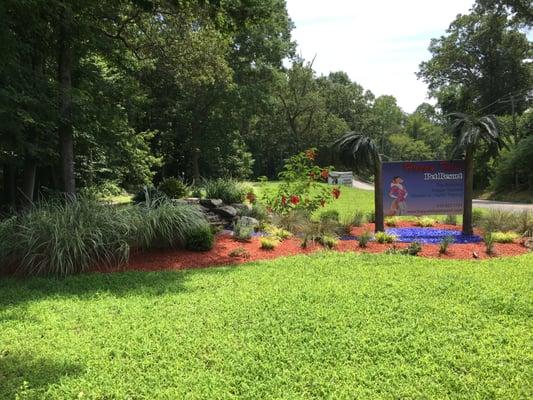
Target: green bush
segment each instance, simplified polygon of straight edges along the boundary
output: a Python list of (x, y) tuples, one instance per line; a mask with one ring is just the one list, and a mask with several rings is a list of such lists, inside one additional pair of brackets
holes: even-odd
[(383, 244), (384, 243), (393, 243), (397, 238), (396, 236), (385, 232), (376, 232), (374, 236), (376, 241), (379, 243)]
[(246, 216), (254, 218), (261, 222), (265, 221), (267, 220), (269, 215), (268, 212), (264, 206), (258, 203), (254, 203), (251, 208), (243, 208), (243, 209), (239, 211), (240, 216)]
[(187, 197), (189, 193), (189, 189), (188, 185), (183, 182), (182, 180), (174, 177), (168, 177), (163, 180), (158, 186), (158, 190), (163, 193), (170, 198), (178, 199), (182, 198)]
[(440, 241), (439, 248), (439, 254), (446, 254), (448, 250), (449, 245), (453, 243), (455, 241), (454, 240), (453, 236), (446, 236)]
[(293, 236), (292, 233), (282, 228), (277, 227), (273, 226), (268, 226), (265, 228), (265, 232), (281, 241), (285, 240)]
[(472, 221), (474, 225), (476, 225), (480, 222), (484, 215), (484, 211), (483, 210), (478, 208), (474, 208), (472, 211)]
[(363, 211), (358, 210), (356, 211), (355, 211), (352, 217), (352, 222), (353, 226), (359, 227), (360, 226), (363, 224), (365, 219), (365, 215)]
[(494, 238), (492, 233), (489, 232), (484, 235), (483, 240), (485, 244), (486, 248), (486, 253), (489, 255), (493, 255), (494, 253), (494, 242), (495, 244)]
[(364, 248), (366, 248), (368, 243), (371, 239), (372, 238), (372, 234), (368, 231), (366, 231), (362, 233), (358, 239), (358, 241), (359, 247)]
[(323, 235), (318, 238), (318, 242), (325, 247), (329, 249), (332, 249), (336, 247), (338, 243), (338, 239), (336, 237), (328, 235)]
[(523, 236), (533, 236), (533, 211), (528, 210), (524, 210), (516, 214), (515, 221), (515, 228), (516, 232)]
[(444, 224), (453, 225), (457, 225), (457, 215), (447, 215), (444, 220)]
[(521, 236), (516, 233), (511, 231), (507, 232), (503, 232), (500, 231), (496, 232), (492, 232), (491, 236), (492, 236), (493, 241), (497, 243), (512, 243), (520, 237)]
[(416, 225), (422, 227), (431, 227), (435, 226), (436, 222), (436, 220), (432, 218), (428, 217), (421, 217), (423, 218), (418, 218), (416, 222)]
[(244, 202), (247, 191), (247, 187), (240, 182), (231, 178), (224, 179), (221, 178), (217, 179), (204, 181), (204, 187), (206, 195), (206, 198), (222, 200), (225, 204), (240, 203)]
[(371, 212), (367, 213), (367, 221), (370, 223), (375, 223), (375, 211), (369, 211)]
[(215, 238), (210, 226), (206, 224), (206, 225), (199, 226), (193, 229), (191, 229), (186, 233), (185, 244), (186, 249), (194, 251), (207, 251), (213, 248)]
[(407, 248), (405, 249), (405, 253), (408, 255), (416, 256), (422, 249), (421, 244), (417, 241), (413, 241), (413, 242), (409, 244)]
[(262, 237), (260, 240), (260, 244), (262, 249), (268, 250), (272, 250), (278, 246), (279, 245), (279, 241), (276, 239), (269, 237)]
[(398, 217), (387, 217), (386, 219), (385, 217), (385, 222), (386, 226), (393, 227), (397, 227), (399, 222), (400, 221)]
[(518, 215), (512, 211), (508, 211), (499, 209), (491, 209), (481, 218), (480, 224), (484, 231), (488, 232), (501, 231), (510, 231), (516, 228)]

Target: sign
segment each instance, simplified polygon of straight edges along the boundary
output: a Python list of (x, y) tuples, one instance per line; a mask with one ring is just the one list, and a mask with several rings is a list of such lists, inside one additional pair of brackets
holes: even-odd
[(384, 216), (416, 215), (432, 215), (436, 214), (453, 215), (463, 213), (465, 168), (463, 160), (454, 160), (451, 161), (391, 162), (382, 164), (383, 196)]
[(353, 180), (353, 174), (352, 172), (348, 172), (330, 171), (328, 177), (328, 183), (330, 184), (334, 184), (352, 186)]

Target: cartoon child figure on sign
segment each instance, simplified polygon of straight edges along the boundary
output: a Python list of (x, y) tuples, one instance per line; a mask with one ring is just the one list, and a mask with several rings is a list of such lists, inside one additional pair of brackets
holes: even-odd
[(390, 208), (388, 215), (392, 216), (399, 215), (397, 216), (405, 215), (407, 210), (406, 199), (408, 193), (406, 189), (403, 184), (403, 179), (399, 176), (395, 176), (392, 180), (390, 187), (389, 194), (388, 192), (389, 197), (393, 199)]

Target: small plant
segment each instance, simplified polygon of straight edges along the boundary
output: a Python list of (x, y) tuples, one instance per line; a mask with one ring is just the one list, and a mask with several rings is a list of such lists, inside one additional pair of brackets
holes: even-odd
[(423, 218), (418, 218), (416, 222), (416, 225), (422, 227), (431, 227), (435, 226), (436, 222), (435, 219), (427, 217), (421, 217)]
[(525, 236), (533, 236), (533, 211), (527, 210), (523, 210), (516, 215), (515, 222), (515, 229), (520, 235)]
[(230, 257), (241, 258), (247, 259), (251, 257), (251, 255), (249, 251), (242, 247), (238, 247), (230, 252), (229, 255)]
[(370, 223), (375, 223), (375, 211), (369, 211), (371, 212), (367, 213), (367, 221)]
[(453, 243), (455, 241), (454, 240), (453, 236), (446, 236), (440, 241), (439, 248), (439, 254), (446, 254), (448, 250), (449, 245)]
[(362, 248), (366, 248), (369, 241), (371, 240), (372, 236), (370, 232), (368, 231), (364, 231), (360, 236), (358, 240), (359, 246), (360, 247)]
[(353, 222), (352, 218), (348, 217), (343, 217), (340, 223), (340, 228), (341, 232), (347, 235), (351, 235), (352, 225), (353, 227), (352, 222)]
[(279, 245), (279, 241), (277, 239), (270, 237), (262, 237), (260, 240), (260, 244), (262, 249), (267, 250), (272, 250), (278, 246)]
[(231, 178), (219, 178), (217, 179), (205, 181), (203, 185), (206, 193), (206, 198), (213, 199), (221, 199), (225, 204), (241, 203), (245, 200), (247, 189), (241, 182)]
[(521, 236), (516, 233), (511, 231), (507, 232), (504, 232), (498, 231), (491, 234), (492, 238), (495, 243), (512, 243), (520, 237)]
[(214, 244), (214, 236), (209, 225), (204, 225), (191, 230), (187, 233), (185, 241), (185, 245), (186, 249), (194, 251), (206, 251), (211, 250)]
[(333, 236), (327, 235), (323, 235), (318, 238), (318, 242), (325, 247), (329, 249), (332, 249), (336, 247), (338, 243), (338, 239)]
[(495, 240), (494, 242), (493, 234), (490, 232), (489, 232), (485, 234), (483, 238), (485, 244), (486, 250), (486, 254), (491, 255), (495, 254), (494, 253), (494, 246)]
[(364, 222), (365, 218), (365, 215), (363, 211), (358, 210), (356, 211), (355, 211), (352, 217), (352, 222), (353, 226), (357, 227), (361, 226)]
[(177, 178), (173, 177), (168, 177), (163, 180), (158, 187), (158, 190), (163, 193), (170, 198), (178, 199), (180, 198), (187, 197), (189, 192), (189, 187), (181, 180)]
[(339, 222), (340, 218), (339, 213), (337, 210), (327, 210), (320, 213), (319, 218), (320, 221), (330, 221)]
[(394, 235), (390, 234), (386, 232), (378, 232), (374, 234), (376, 241), (381, 244), (386, 243), (392, 243), (398, 238)]
[(457, 215), (447, 215), (444, 220), (444, 224), (451, 225), (457, 225)]
[(386, 218), (385, 219), (385, 224), (390, 227), (397, 227), (400, 221), (398, 217), (388, 217)]
[(413, 242), (409, 244), (409, 246), (405, 249), (405, 253), (408, 255), (416, 256), (422, 249), (421, 244), (417, 241), (413, 241)]
[(482, 219), (484, 215), (484, 213), (482, 209), (476, 208), (472, 210), (472, 221), (474, 225), (477, 225)]
[(234, 239), (238, 241), (247, 242), (251, 241), (254, 231), (254, 227), (250, 225), (243, 223), (241, 219), (240, 219), (234, 224), (233, 235)]

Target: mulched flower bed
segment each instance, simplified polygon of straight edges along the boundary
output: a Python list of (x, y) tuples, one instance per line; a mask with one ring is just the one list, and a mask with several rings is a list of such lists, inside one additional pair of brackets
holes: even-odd
[[(305, 249), (301, 249), (301, 240), (293, 238), (281, 242), (279, 246), (272, 250), (264, 250), (260, 248), (260, 239), (256, 236), (249, 242), (238, 242), (226, 233), (218, 236), (213, 249), (202, 253), (183, 250), (154, 250), (133, 255), (126, 269), (131, 270), (142, 270), (149, 271), (167, 269), (179, 269), (200, 268), (219, 265), (232, 265), (250, 261), (263, 260), (299, 254), (306, 254), (322, 250), (322, 246), (313, 243)], [(485, 251), (485, 246), (483, 242), (462, 244), (456, 243), (449, 245), (447, 254), (439, 255), (439, 244), (422, 244), (422, 250), (418, 256), (434, 258), (453, 259), (483, 259), (490, 258)], [(360, 248), (356, 240), (340, 240), (335, 251), (350, 251), (370, 253), (382, 253), (394, 246), (398, 249), (406, 248), (409, 243), (381, 244), (374, 242), (369, 242), (366, 248)], [(507, 244), (494, 244), (495, 256), (513, 256), (527, 253), (528, 249), (518, 242)], [(353, 228), (351, 235), (357, 236), (367, 230), (373, 232), (375, 224), (365, 224), (364, 226)], [(439, 224), (434, 228), (453, 230), (461, 230), (459, 226)], [(401, 221), (397, 226), (402, 227), (415, 226), (412, 222)], [(229, 255), (237, 249), (238, 256)], [(475, 234), (481, 234), (477, 230)]]

